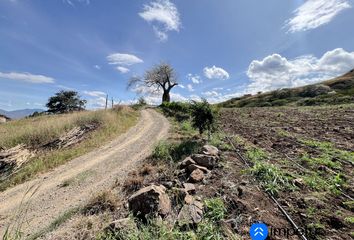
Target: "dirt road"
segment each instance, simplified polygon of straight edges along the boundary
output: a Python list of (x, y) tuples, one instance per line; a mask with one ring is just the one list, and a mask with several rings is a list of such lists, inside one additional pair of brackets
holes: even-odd
[(122, 181), (126, 175), (135, 164), (146, 157), (150, 154), (153, 146), (157, 141), (167, 136), (169, 125), (168, 121), (161, 115), (153, 110), (149, 109), (142, 111), (141, 118), (136, 126), (107, 145), (85, 155), (77, 158), (64, 165), (59, 167), (52, 171), (44, 174), (35, 179), (0, 193), (0, 236), (3, 236), (6, 227), (20, 207), (23, 198), (25, 194), (31, 186), (39, 187), (38, 189), (30, 199), (28, 210), (25, 215), (26, 221), (22, 228), (25, 236), (37, 232), (47, 226), (59, 216), (70, 209), (83, 204), (94, 195), (110, 186), (117, 180)]

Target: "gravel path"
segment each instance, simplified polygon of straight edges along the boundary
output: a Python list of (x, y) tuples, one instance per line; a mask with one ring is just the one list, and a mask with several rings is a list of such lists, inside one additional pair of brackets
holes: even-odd
[[(74, 159), (66, 164), (59, 167), (50, 172), (44, 174), (35, 179), (0, 193), (0, 237), (2, 236), (6, 228), (21, 207), (28, 205), (26, 214), (22, 214), (25, 220), (22, 230), (26, 236), (34, 233), (46, 227), (59, 216), (71, 208), (79, 206), (83, 204), (98, 192), (111, 186), (117, 179), (122, 182), (126, 175), (135, 164), (146, 157), (150, 154), (153, 146), (157, 141), (166, 137), (168, 133), (169, 125), (168, 121), (162, 115), (151, 109), (142, 111), (141, 117), (137, 125), (124, 134), (120, 136), (115, 140), (104, 146), (83, 156)], [(29, 197), (34, 190), (32, 190), (38, 187), (33, 196)], [(27, 204), (20, 204), (24, 197)], [(69, 185), (63, 188), (62, 184)], [(29, 190), (33, 185), (33, 189)]]

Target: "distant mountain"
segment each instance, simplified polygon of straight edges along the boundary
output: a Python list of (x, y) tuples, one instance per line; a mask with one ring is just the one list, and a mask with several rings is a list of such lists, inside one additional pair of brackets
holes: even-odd
[(32, 114), (35, 112), (42, 112), (46, 110), (40, 109), (23, 109), (11, 111), (7, 111), (2, 109), (0, 109), (0, 114), (6, 115), (8, 117), (12, 119), (18, 119), (23, 118)]
[(288, 105), (293, 106), (331, 105), (354, 103), (354, 69), (339, 77), (318, 83), (310, 85), (294, 88), (279, 89), (277, 90), (264, 93), (254, 94), (256, 95), (247, 94), (241, 97), (231, 99), (219, 104), (222, 107), (261, 107), (284, 106)]

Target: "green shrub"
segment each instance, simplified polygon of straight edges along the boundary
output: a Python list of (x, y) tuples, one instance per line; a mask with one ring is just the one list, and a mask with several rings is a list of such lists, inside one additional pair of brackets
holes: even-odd
[(289, 102), (285, 99), (279, 99), (271, 102), (272, 106), (283, 106), (287, 104)]
[(315, 97), (324, 94), (326, 94), (331, 91), (331, 88), (328, 86), (321, 84), (315, 84), (317, 85), (313, 85), (305, 86), (304, 88), (300, 93), (299, 95), (303, 97)]
[(202, 133), (208, 130), (209, 134), (214, 130), (215, 130), (216, 118), (216, 114), (217, 116), (216, 110), (212, 108), (208, 102), (204, 99), (201, 102), (193, 101), (191, 108), (192, 109), (191, 113), (192, 119), (192, 126), (197, 129), (198, 129), (200, 134), (204, 134)]
[(284, 99), (291, 98), (293, 95), (293, 93), (291, 89), (281, 89), (277, 90), (276, 89), (273, 93), (272, 91), (272, 99)]
[(173, 117), (178, 121), (184, 121), (189, 119), (190, 117), (191, 108), (190, 107), (190, 103), (180, 102), (163, 102), (160, 106), (160, 107), (165, 115), (169, 117)]
[(132, 105), (132, 107), (134, 110), (138, 110), (146, 106), (147, 104), (146, 99), (145, 101), (144, 97), (141, 97), (139, 98), (137, 103)]

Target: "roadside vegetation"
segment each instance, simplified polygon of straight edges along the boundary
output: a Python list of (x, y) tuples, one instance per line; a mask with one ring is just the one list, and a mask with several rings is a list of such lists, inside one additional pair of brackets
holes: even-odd
[[(13, 121), (0, 125), (0, 132), (2, 137), (0, 139), (0, 148), (7, 149), (14, 147), (20, 144), (24, 144), (35, 155), (30, 159), (13, 174), (0, 183), (0, 191), (12, 186), (21, 183), (34, 177), (39, 173), (45, 172), (58, 166), (76, 157), (84, 154), (98, 147), (121, 134), (134, 125), (137, 121), (139, 114), (130, 108), (122, 108), (114, 110), (85, 111), (56, 115), (47, 115)], [(92, 126), (83, 139), (73, 146), (61, 148), (53, 147), (52, 143), (64, 136), (73, 129)]]
[[(94, 198), (73, 219), (78, 219), (82, 227), (84, 222), (90, 221), (90, 224), (96, 226), (109, 225), (110, 219), (118, 219), (123, 217), (124, 223), (122, 227), (115, 228), (115, 227), (104, 228), (99, 231), (95, 228), (89, 230), (81, 227), (79, 231), (75, 226), (76, 233), (69, 233), (73, 237), (86, 233), (87, 238), (92, 239), (174, 239), (238, 239), (229, 231), (225, 232), (225, 227), (222, 223), (226, 218), (227, 208), (223, 199), (219, 196), (212, 194), (202, 194), (195, 196), (199, 199), (203, 205), (204, 215), (203, 219), (197, 225), (180, 225), (151, 216), (143, 221), (132, 213), (125, 207), (128, 198), (139, 190), (152, 184), (163, 185), (178, 179), (176, 175), (181, 161), (192, 154), (200, 152), (204, 144), (208, 143), (209, 135), (213, 140), (215, 135), (220, 143), (220, 136), (216, 134), (214, 126), (217, 119), (212, 106), (206, 102), (200, 103), (165, 103), (158, 108), (168, 116), (172, 125), (169, 138), (156, 144), (151, 155), (139, 166), (130, 172), (124, 183), (117, 183), (109, 192), (119, 192), (122, 194), (102, 194)], [(175, 209), (174, 212), (182, 208), (184, 200), (178, 197), (178, 188), (174, 187), (170, 188), (166, 185), (167, 191), (171, 198), (172, 203)], [(193, 116), (192, 111), (200, 111), (208, 113), (212, 113), (212, 117), (204, 122), (200, 119), (193, 122)], [(57, 236), (57, 234), (61, 234), (65, 226), (61, 229), (58, 229), (52, 233), (47, 236)], [(98, 219), (93, 220), (91, 215), (97, 216)], [(171, 215), (172, 219), (178, 217)], [(183, 121), (179, 121), (182, 117)], [(100, 209), (103, 211), (96, 211)]]

